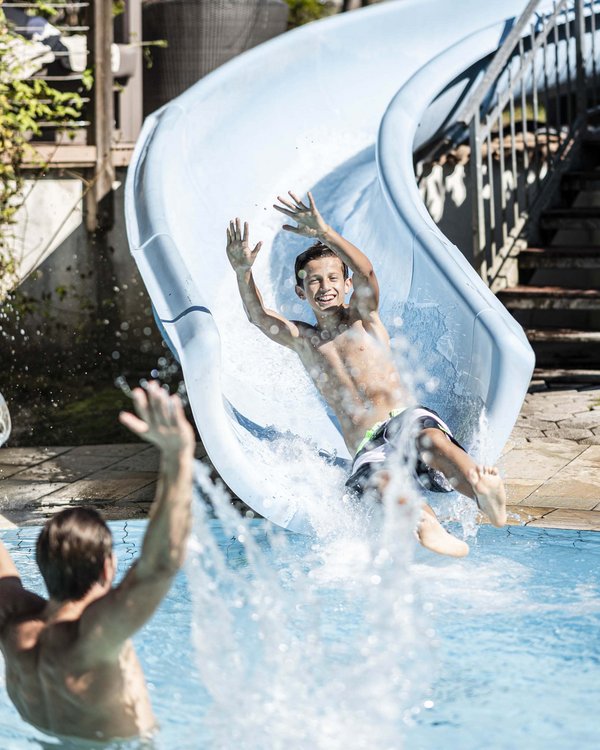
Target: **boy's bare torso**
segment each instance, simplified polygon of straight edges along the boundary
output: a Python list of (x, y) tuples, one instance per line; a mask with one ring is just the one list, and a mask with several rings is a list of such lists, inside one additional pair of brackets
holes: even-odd
[(366, 433), (375, 423), (388, 419), (392, 411), (407, 406), (408, 397), (391, 356), (389, 336), (377, 313), (372, 313), (368, 322), (359, 319), (346, 307), (343, 312), (344, 320), (331, 330), (318, 328), (306, 323), (296, 322), (301, 334), (294, 347), (304, 366), (324, 399), (333, 410), (339, 421), (344, 439), (350, 451), (355, 452)]
[(46, 616), (46, 601), (39, 598), (39, 604), (20, 620), (7, 626), (3, 635), (2, 644), (6, 665), (6, 683), (8, 693), (24, 720), (47, 732), (98, 741), (108, 738), (150, 734), (156, 726), (143, 673), (130, 640), (124, 644), (116, 660), (90, 664), (78, 639), (79, 620), (54, 620)]

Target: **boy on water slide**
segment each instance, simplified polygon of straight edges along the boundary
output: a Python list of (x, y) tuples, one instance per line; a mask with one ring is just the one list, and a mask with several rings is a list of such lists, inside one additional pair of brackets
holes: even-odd
[[(354, 457), (351, 474), (345, 486), (359, 495), (367, 490), (381, 497), (392, 475), (395, 461), (413, 458), (415, 479), (425, 488), (440, 492), (455, 490), (473, 499), (496, 527), (506, 523), (505, 490), (497, 468), (477, 464), (454, 439), (450, 430), (437, 413), (412, 402), (392, 359), (389, 336), (379, 316), (379, 287), (372, 264), (365, 255), (324, 221), (310, 192), (307, 204), (290, 192), (290, 199), (279, 197), (275, 208), (296, 222), (297, 226), (284, 224), (283, 229), (315, 241), (295, 260), (296, 294), (308, 303), (317, 319), (315, 324), (288, 320), (278, 313), (266, 308), (253, 277), (252, 268), (262, 243), (250, 249), (248, 223), (242, 227), (239, 219), (232, 220), (227, 230), (227, 255), (236, 274), (239, 290), (248, 319), (272, 340), (296, 352), (318, 390), (337, 416), (346, 445)], [(429, 506), (424, 505), (417, 531), (422, 546), (440, 553), (459, 557), (468, 554), (468, 545), (445, 531)], [(352, 291), (349, 303), (344, 299)]]

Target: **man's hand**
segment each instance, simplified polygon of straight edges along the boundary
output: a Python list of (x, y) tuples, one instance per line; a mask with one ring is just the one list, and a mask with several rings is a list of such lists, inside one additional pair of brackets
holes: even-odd
[(137, 415), (127, 412), (120, 412), (119, 421), (132, 432), (139, 437), (157, 446), (163, 454), (180, 454), (188, 451), (193, 454), (195, 443), (195, 438), (193, 430), (186, 418), (181, 401), (177, 395), (169, 396), (167, 392), (159, 386), (156, 381), (151, 381), (146, 390), (135, 388), (132, 394), (134, 409)]
[(294, 204), (280, 196), (276, 199), (284, 206), (274, 205), (275, 209), (288, 216), (297, 222), (299, 226), (284, 225), (283, 229), (306, 237), (322, 239), (327, 233), (330, 228), (325, 222), (319, 212), (314, 201), (312, 194), (308, 191), (309, 206), (305, 205), (295, 194), (290, 191), (289, 194), (294, 202)]
[(248, 222), (244, 223), (243, 233), (242, 234), (240, 219), (236, 217), (235, 222), (231, 219), (227, 234), (227, 245), (226, 249), (229, 260), (235, 271), (246, 271), (251, 268), (262, 245), (262, 242), (257, 243), (253, 250), (250, 250), (248, 239), (249, 235), (248, 230)]

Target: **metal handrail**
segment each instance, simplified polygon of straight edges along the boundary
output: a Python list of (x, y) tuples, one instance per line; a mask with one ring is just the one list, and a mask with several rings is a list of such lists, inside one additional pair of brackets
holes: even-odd
[(541, 0), (531, 0), (490, 63), (482, 79), (459, 111), (451, 132), (447, 134), (446, 143), (458, 143), (468, 135), (470, 148), (469, 170), (472, 187), (472, 216), (473, 262), (480, 275), (490, 286), (498, 288), (508, 260), (513, 259), (528, 220), (534, 221), (548, 201), (575, 152), (574, 148), (585, 126), (587, 108), (596, 104), (598, 63), (596, 52), (597, 0), (555, 0), (549, 12), (540, 13)]
[(517, 22), (513, 25), (509, 34), (500, 48), (497, 52), (478, 86), (457, 114), (457, 121), (464, 124), (468, 124), (479, 110), (492, 84), (503, 70), (513, 53), (526, 28), (529, 26), (531, 17), (542, 0), (530, 0)]

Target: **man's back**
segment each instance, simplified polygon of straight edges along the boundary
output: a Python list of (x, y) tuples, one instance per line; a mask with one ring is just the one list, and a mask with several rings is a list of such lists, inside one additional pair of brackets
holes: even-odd
[(47, 619), (47, 604), (41, 599), (42, 605), (19, 621), (8, 625), (3, 633), (2, 644), (6, 665), (6, 683), (8, 693), (23, 719), (44, 730), (53, 733), (96, 740), (112, 737), (128, 737), (148, 734), (156, 727), (143, 674), (131, 641), (126, 641), (116, 659), (110, 659), (92, 664), (79, 637), (80, 619), (68, 620)]
[(36, 559), (49, 594), (48, 601), (25, 588), (10, 555), (0, 539), (0, 646), (4, 655), (8, 693), (23, 718), (43, 731), (70, 738), (100, 741), (151, 734), (155, 724), (145, 680), (130, 639), (148, 621), (168, 591), (184, 559), (191, 518), (194, 436), (178, 396), (169, 396), (152, 381), (146, 391), (133, 389), (133, 403), (137, 415), (122, 413), (119, 420), (135, 434), (155, 444), (161, 452), (160, 473), (150, 519), (144, 535), (141, 552), (119, 583), (113, 587), (116, 565), (110, 529), (95, 509), (76, 507), (65, 508), (47, 521), (36, 543)]

